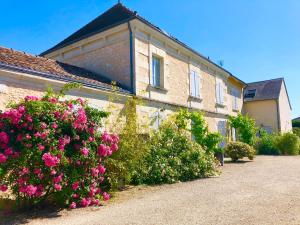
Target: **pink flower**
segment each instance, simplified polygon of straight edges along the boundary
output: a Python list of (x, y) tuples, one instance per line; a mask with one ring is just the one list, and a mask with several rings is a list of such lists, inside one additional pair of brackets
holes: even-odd
[(19, 106), (18, 108), (18, 112), (22, 114), (25, 112), (25, 106)]
[(14, 152), (12, 156), (12, 158), (16, 159), (17, 158), (20, 156), (20, 152)]
[(54, 186), (54, 187), (57, 191), (61, 191), (62, 190), (62, 186), (59, 184), (55, 183)]
[(20, 173), (20, 175), (24, 175), (29, 174), (29, 169), (25, 167), (24, 167)]
[(18, 134), (17, 137), (17, 141), (20, 142), (22, 141), (23, 137), (23, 135), (22, 134)]
[(43, 171), (39, 168), (35, 168), (37, 169), (34, 169), (34, 174), (38, 175), (39, 174)]
[(96, 168), (92, 168), (91, 171), (92, 176), (94, 177), (98, 177), (99, 173), (99, 170)]
[(7, 160), (7, 158), (4, 154), (0, 153), (0, 164), (3, 163), (5, 163)]
[(35, 138), (36, 136), (36, 138), (41, 136), (41, 133), (40, 132), (36, 132), (34, 135)]
[(80, 203), (82, 207), (86, 207), (90, 205), (90, 200), (86, 198), (82, 198), (80, 202)]
[(32, 138), (31, 135), (27, 134), (26, 133), (25, 137), (28, 141), (29, 140)]
[(79, 187), (79, 182), (77, 182), (79, 181), (75, 182), (72, 184), (72, 188), (74, 191), (78, 189)]
[(51, 170), (50, 173), (52, 176), (56, 174), (57, 172), (55, 170)]
[(57, 123), (53, 122), (51, 126), (53, 129), (57, 129), (58, 127)]
[(28, 185), (25, 190), (25, 192), (28, 196), (32, 196), (36, 193), (37, 189), (38, 188), (32, 185)]
[(112, 141), (113, 143), (117, 144), (119, 141), (119, 136), (115, 134), (113, 134), (111, 135)]
[(58, 176), (53, 178), (53, 182), (56, 183), (60, 183), (62, 180), (63, 174), (61, 174)]
[(46, 176), (42, 173), (40, 173), (39, 175), (38, 173), (38, 178), (41, 180)]
[(43, 151), (45, 148), (46, 147), (40, 144), (38, 144), (38, 147), (40, 151)]
[(89, 137), (88, 141), (89, 139), (89, 142), (94, 142), (95, 140), (95, 138), (93, 137)]
[(69, 209), (75, 209), (77, 206), (75, 202), (72, 202), (69, 207), (71, 208)]
[(54, 156), (49, 153), (44, 153), (42, 157), (43, 162), (44, 160), (45, 165), (49, 167), (53, 167), (57, 165), (60, 161), (60, 159), (58, 157)]
[(8, 156), (13, 154), (13, 152), (12, 148), (8, 148), (4, 150), (5, 155), (7, 155)]
[(86, 128), (87, 118), (87, 117), (83, 108), (80, 108), (77, 113), (77, 115), (73, 124), (73, 127), (76, 129), (82, 130)]
[(0, 185), (0, 191), (5, 192), (7, 191), (8, 187), (5, 185)]
[(103, 166), (101, 165), (98, 167), (99, 173), (104, 174), (106, 170), (107, 169)]
[(93, 199), (92, 201), (92, 205), (98, 206), (100, 203), (99, 199)]
[(42, 128), (43, 130), (47, 128), (47, 124), (43, 122), (42, 122), (40, 126), (41, 126), (41, 130)]
[(89, 149), (85, 148), (83, 148), (81, 152), (84, 156), (88, 156), (89, 152)]
[(99, 144), (101, 145), (98, 147), (98, 154), (99, 156), (103, 156), (103, 157), (107, 156), (107, 146), (103, 144)]
[(104, 142), (110, 142), (111, 138), (109, 134), (106, 132), (104, 132), (101, 137), (101, 140)]
[(107, 192), (103, 192), (102, 194), (104, 201), (108, 201), (110, 198), (110, 196)]
[(36, 96), (27, 96), (23, 99), (25, 99), (25, 101), (33, 101), (38, 100), (40, 99)]
[(33, 121), (31, 116), (30, 115), (26, 115), (25, 118), (28, 122), (32, 122)]
[(78, 194), (74, 194), (73, 193), (72, 198), (76, 199), (80, 197), (79, 196)]
[(8, 134), (2, 131), (1, 133), (0, 131), (0, 148), (6, 148), (9, 142), (9, 138)]
[(37, 186), (37, 189), (35, 195), (37, 197), (39, 197), (43, 194), (44, 190), (43, 184), (42, 186), (41, 184)]
[(115, 143), (113, 143), (110, 148), (112, 151), (113, 152), (117, 151), (118, 149), (118, 145)]

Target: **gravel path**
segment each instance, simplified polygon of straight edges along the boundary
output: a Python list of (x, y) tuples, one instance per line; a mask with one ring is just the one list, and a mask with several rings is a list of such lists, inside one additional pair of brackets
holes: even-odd
[(300, 224), (300, 157), (280, 157), (258, 156), (254, 162), (239, 163), (235, 164), (229, 163), (224, 166), (221, 177), (198, 180), (191, 182), (155, 187), (136, 187), (123, 192), (113, 201), (107, 205), (99, 208), (79, 209), (71, 211), (66, 210), (49, 216), (48, 218), (41, 218), (29, 219), (25, 221), (32, 225), (48, 224), (55, 225), (73, 224), (84, 225), (128, 225), (139, 224), (143, 225), (196, 224), (248, 224), (257, 224), (261, 225), (266, 224)]

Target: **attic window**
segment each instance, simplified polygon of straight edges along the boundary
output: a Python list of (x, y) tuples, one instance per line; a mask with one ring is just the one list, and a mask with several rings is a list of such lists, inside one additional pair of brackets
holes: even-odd
[(244, 96), (244, 98), (254, 98), (256, 94), (256, 89), (250, 89), (248, 90), (247, 90)]

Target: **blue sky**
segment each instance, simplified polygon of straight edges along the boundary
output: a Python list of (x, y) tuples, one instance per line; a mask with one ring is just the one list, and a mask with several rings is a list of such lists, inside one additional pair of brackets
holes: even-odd
[[(300, 0), (294, 0), (217, 0), (211, 1), (201, 0), (124, 0), (122, 2), (130, 8), (136, 10), (142, 16), (170, 33), (196, 50), (215, 61), (224, 60), (224, 67), (246, 82), (262, 80), (280, 77), (285, 77), (293, 109), (293, 117), (300, 116)], [(84, 25), (116, 3), (116, 0), (61, 0), (45, 1), (31, 0), (27, 1), (19, 0), (1, 0), (0, 27), (0, 45), (31, 53), (38, 54), (54, 45)]]

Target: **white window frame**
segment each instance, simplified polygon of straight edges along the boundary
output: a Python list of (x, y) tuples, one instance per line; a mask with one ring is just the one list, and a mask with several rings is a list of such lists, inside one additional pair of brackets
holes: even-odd
[(224, 90), (223, 83), (221, 79), (216, 79), (216, 103), (222, 105), (224, 105)]
[[(151, 81), (151, 85), (155, 87), (161, 87), (162, 85), (161, 79), (162, 73), (162, 61), (161, 57), (160, 57), (156, 55), (152, 55), (152, 60), (151, 64), (152, 68)], [(159, 67), (158, 70), (154, 67), (156, 66), (155, 62), (157, 62), (159, 63)], [(156, 73), (157, 71), (158, 73), (158, 74)]]
[(238, 98), (239, 100), (239, 92), (236, 88), (232, 88), (231, 90), (232, 98), (232, 110), (238, 111), (239, 109)]
[(201, 84), (202, 82), (200, 74), (195, 71), (192, 70), (190, 73), (190, 96), (197, 98), (201, 98)]

